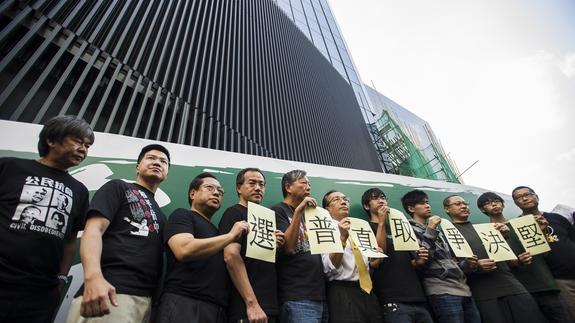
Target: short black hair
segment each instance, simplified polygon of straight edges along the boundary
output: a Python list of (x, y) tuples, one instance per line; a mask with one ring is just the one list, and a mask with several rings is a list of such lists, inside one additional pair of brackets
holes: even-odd
[(287, 185), (291, 185), (292, 184), (301, 178), (305, 177), (307, 175), (306, 171), (302, 170), (293, 170), (288, 172), (283, 175), (281, 184), (282, 186), (282, 192), (284, 199), (288, 194), (286, 187)]
[(238, 173), (236, 177), (236, 192), (238, 195), (239, 197), (239, 193), (237, 193), (237, 188), (242, 185), (244, 184), (245, 178), (245, 174), (248, 172), (257, 172), (261, 174), (265, 182), (265, 176), (262, 171), (258, 168), (252, 167), (248, 167), (250, 168), (245, 168), (241, 170)]
[(54, 142), (62, 142), (66, 136), (72, 136), (82, 140), (87, 138), (92, 145), (94, 143), (95, 137), (92, 129), (88, 123), (82, 119), (75, 116), (67, 115), (57, 116), (50, 119), (45, 123), (39, 135), (38, 148), (39, 157), (44, 157), (48, 155), (50, 149), (47, 141)]
[(140, 162), (147, 152), (152, 151), (150, 150), (155, 150), (159, 151), (163, 153), (167, 156), (168, 162), (168, 167), (170, 164), (170, 154), (168, 150), (164, 146), (157, 144), (150, 144), (144, 147), (143, 147), (141, 151), (138, 156), (137, 163), (141, 163)]
[(513, 189), (511, 194), (513, 198), (513, 194), (518, 190), (523, 189), (528, 189), (531, 193), (536, 194), (536, 192), (531, 188), (527, 186), (517, 186), (517, 187)]
[(415, 205), (426, 202), (424, 201), (429, 199), (428, 195), (424, 192), (424, 191), (416, 189), (409, 192), (404, 195), (401, 199), (402, 205), (404, 209), (409, 215), (413, 216), (413, 213), (409, 211), (409, 207), (415, 207)]
[(330, 194), (334, 193), (339, 191), (333, 189), (331, 190), (330, 190), (326, 193), (325, 194), (322, 200), (322, 207), (325, 208), (329, 205), (329, 201), (327, 199)]
[(217, 180), (217, 178), (212, 174), (207, 172), (203, 172), (198, 175), (191, 181), (189, 185), (188, 196), (188, 200), (190, 207), (192, 204), (192, 199), (190, 198), (190, 194), (192, 190), (198, 190), (201, 185), (203, 184), (203, 180), (206, 178), (213, 178)]
[(504, 201), (502, 197), (497, 194), (493, 192), (485, 192), (478, 197), (477, 202), (477, 207), (480, 209), (486, 204), (491, 201), (500, 201), (504, 205)]
[(448, 207), (449, 205), (449, 201), (452, 197), (456, 197), (461, 195), (455, 194), (453, 194), (448, 196), (443, 200), (443, 205), (444, 207)]
[(370, 188), (364, 192), (361, 199), (362, 205), (362, 207), (367, 214), (370, 215), (369, 210), (366, 210), (364, 206), (369, 205), (370, 200), (371, 200), (375, 197), (382, 195), (387, 198), (386, 194), (380, 189), (378, 188)]

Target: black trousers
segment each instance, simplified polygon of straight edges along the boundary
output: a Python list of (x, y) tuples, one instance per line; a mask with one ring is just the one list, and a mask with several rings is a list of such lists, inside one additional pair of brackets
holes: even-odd
[(328, 283), (327, 294), (327, 299), (329, 311), (329, 319), (331, 323), (336, 323), (340, 322), (344, 323), (377, 323), (382, 322), (381, 312), (377, 298), (374, 293), (368, 294), (361, 290), (359, 282), (332, 281)]
[(161, 297), (156, 318), (156, 323), (203, 323), (207, 322), (220, 323), (226, 323), (227, 321), (225, 309), (219, 305), (209, 302), (196, 299), (189, 297), (171, 293), (164, 293)]
[(534, 298), (538, 305), (540, 310), (545, 317), (549, 323), (559, 323), (568, 322), (572, 321), (570, 314), (564, 306), (559, 292), (550, 291), (552, 292), (540, 292), (532, 293), (533, 298)]
[(476, 304), (480, 312), (482, 322), (497, 323), (543, 323), (547, 322), (540, 311), (537, 304), (531, 295), (527, 293), (527, 294), (512, 295), (488, 300), (476, 300)]
[(50, 323), (53, 321), (60, 298), (60, 293), (57, 287), (52, 288), (40, 289), (24, 290), (20, 287), (0, 286), (0, 323), (16, 322), (37, 323)]

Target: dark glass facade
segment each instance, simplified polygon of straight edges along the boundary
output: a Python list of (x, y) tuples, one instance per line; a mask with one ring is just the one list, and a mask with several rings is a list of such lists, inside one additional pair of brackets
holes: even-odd
[(381, 169), (352, 88), (272, 0), (120, 1), (8, 1), (0, 3), (0, 119), (39, 123), (57, 114), (72, 114), (82, 116), (98, 131), (290, 160), (376, 171)]

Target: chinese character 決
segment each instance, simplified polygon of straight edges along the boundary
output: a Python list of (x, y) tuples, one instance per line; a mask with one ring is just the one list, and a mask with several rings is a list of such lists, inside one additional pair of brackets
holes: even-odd
[(498, 253), (500, 245), (504, 250), (510, 251), (506, 244), (504, 240), (502, 240), (501, 235), (496, 234), (496, 232), (490, 231), (489, 230), (489, 234), (487, 234), (483, 232), (481, 232), (482, 238), (484, 241), (489, 242), (489, 252), (494, 254)]

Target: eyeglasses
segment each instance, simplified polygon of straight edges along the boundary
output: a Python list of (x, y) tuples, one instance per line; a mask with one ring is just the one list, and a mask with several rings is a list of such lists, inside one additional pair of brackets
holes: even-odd
[(486, 201), (484, 204), (483, 202), (483, 206), (490, 204), (502, 204), (502, 201), (498, 200), (490, 200)]
[(515, 197), (512, 198), (516, 201), (520, 200), (527, 197), (530, 197), (536, 194), (532, 192), (528, 192), (520, 195), (513, 196)]
[(370, 197), (370, 200), (387, 200), (386, 196), (382, 194), (378, 194), (380, 195), (374, 195)]
[(447, 206), (451, 206), (454, 205), (458, 207), (465, 206), (469, 206), (469, 202), (465, 201), (457, 201), (459, 202), (455, 202), (447, 205)]
[(223, 196), (224, 195), (224, 191), (223, 188), (214, 186), (209, 184), (203, 184), (201, 187), (205, 188), (207, 190), (211, 193), (215, 193), (216, 191), (221, 195)]
[(337, 196), (335, 197), (329, 201), (328, 205), (334, 203), (332, 202), (336, 202), (340, 203), (345, 202), (349, 204), (350, 204), (350, 199), (345, 196)]

